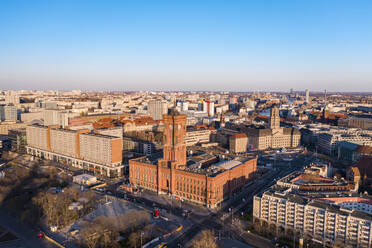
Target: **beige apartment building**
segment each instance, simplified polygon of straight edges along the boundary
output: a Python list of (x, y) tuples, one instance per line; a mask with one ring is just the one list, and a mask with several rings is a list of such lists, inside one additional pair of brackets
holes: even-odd
[(368, 130), (372, 130), (372, 118), (354, 117), (350, 117), (352, 118), (347, 118), (338, 120), (338, 125), (342, 127), (355, 128), (359, 128)]
[(199, 143), (208, 143), (210, 142), (211, 130), (207, 129), (191, 129), (189, 128), (186, 133), (185, 138), (185, 142), (186, 146), (191, 146), (195, 145)]
[(99, 129), (96, 129), (94, 132), (98, 134), (107, 135), (122, 138), (123, 136), (123, 129), (120, 125), (119, 127), (115, 127)]
[(74, 156), (77, 152), (76, 136), (77, 136), (75, 131), (56, 128), (57, 129), (50, 129), (50, 137), (53, 137), (50, 141), (51, 152), (52, 151), (59, 154), (63, 154), (69, 156)]
[(372, 218), (370, 214), (356, 210), (352, 210), (329, 204), (322, 201), (312, 200), (289, 193), (268, 190), (261, 195), (255, 195), (254, 200), (253, 215), (255, 220), (257, 220), (268, 225), (275, 225), (277, 233), (290, 230), (294, 233), (298, 233), (302, 237), (318, 242), (325, 247), (332, 247), (335, 245), (344, 245), (347, 247), (353, 247), (368, 248), (372, 246)]
[(25, 123), (9, 122), (3, 122), (1, 123), (0, 124), (0, 134), (3, 135), (8, 135), (8, 131), (12, 129), (21, 128), (25, 128), (26, 126), (26, 124)]
[(34, 147), (35, 148), (39, 148), (45, 150), (49, 150), (48, 140), (49, 134), (48, 136), (48, 132), (50, 132), (50, 128), (43, 126), (31, 125), (33, 126), (27, 126), (26, 129), (27, 144)]
[(82, 159), (102, 164), (109, 166), (110, 165), (121, 164), (122, 152), (122, 139), (117, 137), (99, 134), (86, 133), (80, 135), (79, 143), (80, 145), (80, 156)]
[(229, 144), (230, 152), (235, 153), (242, 153), (247, 151), (248, 142), (248, 138), (246, 134), (244, 133), (238, 133), (240, 134), (236, 134), (230, 137), (229, 142)]
[(47, 127), (38, 125), (31, 125), (26, 127), (27, 145), (27, 153), (42, 158), (60, 162), (89, 171), (110, 177), (116, 177), (121, 176), (123, 172), (122, 159), (122, 138), (99, 134), (92, 133), (88, 130), (72, 130), (62, 129), (57, 126), (51, 126)]

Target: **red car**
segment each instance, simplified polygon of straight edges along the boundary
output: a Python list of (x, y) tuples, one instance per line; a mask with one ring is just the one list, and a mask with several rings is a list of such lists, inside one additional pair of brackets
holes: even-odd
[(44, 233), (40, 231), (37, 236), (39, 239), (45, 238), (44, 237)]

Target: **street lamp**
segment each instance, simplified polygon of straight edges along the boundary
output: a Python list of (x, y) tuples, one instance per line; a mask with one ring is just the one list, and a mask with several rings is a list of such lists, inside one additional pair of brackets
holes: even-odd
[(142, 248), (142, 238), (144, 234), (144, 232), (141, 232), (140, 236), (141, 248)]

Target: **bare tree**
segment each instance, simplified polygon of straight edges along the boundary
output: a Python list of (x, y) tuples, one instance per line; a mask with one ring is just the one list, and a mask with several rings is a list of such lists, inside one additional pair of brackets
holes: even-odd
[(135, 231), (138, 227), (142, 227), (149, 223), (151, 218), (150, 214), (148, 212), (139, 210), (129, 210), (131, 211), (127, 211), (124, 215), (122, 215), (118, 218), (121, 225), (121, 226), (126, 229), (122, 229), (120, 230), (124, 231), (129, 228), (131, 232)]
[(192, 246), (194, 248), (217, 248), (217, 246), (213, 231), (211, 230), (205, 230), (201, 232), (200, 237), (196, 240), (193, 241)]
[(82, 229), (81, 234), (82, 240), (82, 245), (90, 248), (94, 248), (98, 247), (107, 248), (118, 247), (116, 240), (119, 235), (115, 228), (112, 224), (112, 218), (103, 216), (100, 216), (93, 220), (93, 223), (87, 225)]
[(132, 232), (129, 237), (129, 244), (131, 248), (136, 248), (140, 246), (140, 233), (138, 232)]
[[(46, 216), (50, 225), (56, 225), (60, 227), (67, 225), (76, 220), (83, 212), (84, 214), (85, 209), (80, 211), (70, 210), (69, 207), (70, 204), (79, 200), (80, 193), (76, 189), (72, 188), (67, 188), (61, 193), (57, 194), (49, 192), (40, 192), (37, 196), (32, 199), (34, 204), (39, 207), (40, 212), (40, 216)], [(85, 205), (86, 208), (90, 205)]]
[(81, 241), (82, 245), (87, 247), (90, 248), (94, 248), (98, 247), (99, 242), (100, 238), (99, 228), (96, 226), (90, 225), (86, 225), (81, 231)]

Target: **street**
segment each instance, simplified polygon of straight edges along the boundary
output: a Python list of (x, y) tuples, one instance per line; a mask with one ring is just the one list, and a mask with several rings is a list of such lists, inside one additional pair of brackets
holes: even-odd
[[(14, 218), (10, 216), (2, 209), (0, 209), (0, 225), (16, 235), (20, 240), (21, 246), (17, 246), (15, 247), (34, 248), (54, 248), (55, 246), (44, 239), (38, 239), (37, 234), (38, 236), (38, 231), (31, 228), (22, 223), (16, 218)], [(1, 243), (0, 246), (1, 248)]]

